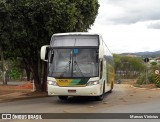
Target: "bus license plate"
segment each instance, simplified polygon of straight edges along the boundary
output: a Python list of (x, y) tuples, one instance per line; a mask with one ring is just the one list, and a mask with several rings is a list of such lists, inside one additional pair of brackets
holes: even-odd
[(72, 89), (68, 90), (68, 93), (76, 93), (76, 90)]

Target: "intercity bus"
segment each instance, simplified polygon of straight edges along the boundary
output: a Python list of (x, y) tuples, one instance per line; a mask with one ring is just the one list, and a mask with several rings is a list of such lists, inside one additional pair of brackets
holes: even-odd
[(53, 34), (52, 39), (51, 37), (50, 45), (42, 46), (41, 51), (41, 59), (48, 62), (48, 72), (47, 83), (48, 95), (53, 95), (58, 96), (60, 100), (67, 100), (69, 96), (94, 96), (98, 100), (103, 100), (105, 92), (111, 92), (113, 88), (114, 84), (114, 63), (112, 55), (108, 48), (103, 40), (101, 35), (85, 32), (82, 33), (78, 32), (76, 33), (67, 33)]

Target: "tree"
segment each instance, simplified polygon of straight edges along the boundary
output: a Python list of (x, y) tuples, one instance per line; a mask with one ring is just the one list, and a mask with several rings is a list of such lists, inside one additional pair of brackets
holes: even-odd
[(133, 57), (125, 56), (114, 54), (113, 57), (114, 55), (115, 65), (115, 69), (118, 74), (121, 74), (119, 75), (124, 77), (122, 78), (133, 78), (137, 77), (139, 73), (143, 71), (145, 68), (144, 64), (142, 59), (138, 57)]
[(4, 54), (8, 47), (6, 46), (9, 46), (9, 39), (8, 41), (10, 34), (10, 30), (7, 29), (9, 29), (9, 25), (8, 22), (10, 21), (9, 14), (7, 6), (5, 6), (4, 2), (1, 0), (0, 3), (0, 19), (1, 17), (0, 21), (1, 19), (0, 24), (0, 50), (1, 64), (1, 68), (2, 74), (3, 84), (7, 84), (6, 77), (6, 72), (5, 63), (5, 59)]
[[(10, 20), (7, 20), (9, 27), (7, 28), (11, 31), (9, 40), (9, 44), (12, 45), (12, 50), (16, 51), (22, 57), (25, 64), (32, 72), (36, 88), (36, 90), (41, 90), (43, 84), (43, 86), (46, 84), (46, 80), (47, 64), (41, 61), (39, 57), (39, 52), (42, 45), (49, 44), (50, 38), (52, 34), (62, 32), (83, 31), (87, 31), (94, 22), (95, 18), (98, 13), (98, 9), (99, 5), (97, 0), (77, 0), (79, 1), (71, 0), (3, 0), (6, 8), (8, 8), (7, 13), (8, 11)], [(43, 83), (41, 82), (43, 76)], [(42, 67), (44, 68), (42, 71)]]
[(157, 62), (154, 61), (154, 62), (149, 63), (153, 66), (158, 64), (157, 63)]

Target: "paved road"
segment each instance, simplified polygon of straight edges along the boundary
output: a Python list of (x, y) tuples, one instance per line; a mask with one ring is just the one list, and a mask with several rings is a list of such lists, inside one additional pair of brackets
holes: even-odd
[[(114, 91), (110, 94), (110, 93), (106, 94), (105, 99), (102, 101), (96, 101), (95, 102), (93, 98), (85, 97), (73, 97), (69, 98), (69, 100), (65, 102), (60, 101), (57, 97), (52, 97), (40, 98), (25, 100), (16, 101), (12, 102), (0, 103), (0, 113), (160, 113), (160, 90), (153, 90), (139, 89), (131, 88), (130, 86), (121, 84), (116, 84), (115, 87)], [(79, 119), (75, 121), (81, 121), (80, 122), (84, 121), (91, 122), (89, 121), (96, 122), (100, 120), (93, 120), (87, 119), (83, 120)], [(116, 122), (114, 121), (121, 122), (129, 121), (127, 120), (119, 120), (113, 119), (109, 121), (111, 121)], [(21, 120), (7, 120), (7, 122), (10, 121), (14, 122), (18, 122)], [(138, 121), (143, 121), (148, 122), (152, 120), (147, 120), (143, 119)], [(66, 120), (64, 121), (71, 122), (76, 120), (71, 119), (73, 120)], [(53, 120), (56, 121), (63, 122), (64, 120)], [(106, 122), (106, 120), (101, 120), (102, 122)], [(52, 120), (45, 120), (45, 122), (50, 121)], [(156, 121), (158, 122), (158, 120), (153, 120), (151, 121)], [(136, 121), (134, 120), (129, 120), (130, 121)], [(24, 121), (28, 122), (29, 120)]]

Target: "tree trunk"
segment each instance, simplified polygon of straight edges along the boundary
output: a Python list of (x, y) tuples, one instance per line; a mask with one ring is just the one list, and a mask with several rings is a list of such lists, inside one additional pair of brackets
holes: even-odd
[(27, 77), (27, 81), (30, 81), (30, 77), (31, 71), (28, 65), (25, 67)]
[(33, 71), (32, 71), (35, 85), (36, 91), (42, 91), (41, 86), (41, 80), (40, 79), (42, 78), (39, 77), (38, 68), (38, 62), (32, 62), (34, 63), (33, 66)]
[[(23, 60), (30, 71), (31, 74), (32, 72), (35, 87), (35, 91), (40, 92), (42, 92), (42, 87), (40, 74), (38, 73), (40, 73), (39, 70), (39, 60), (40, 60), (38, 56), (38, 54), (33, 48), (30, 53), (30, 55), (33, 55), (31, 56), (28, 55), (27, 59), (26, 57), (23, 57)], [(22, 55), (26, 54), (21, 50)], [(31, 58), (32, 57), (34, 58)]]
[(6, 72), (4, 66), (5, 60), (4, 62), (4, 57), (2, 47), (0, 43), (0, 49), (1, 57), (1, 61), (2, 65), (1, 63), (2, 67), (2, 77), (3, 85), (7, 85), (6, 74)]

